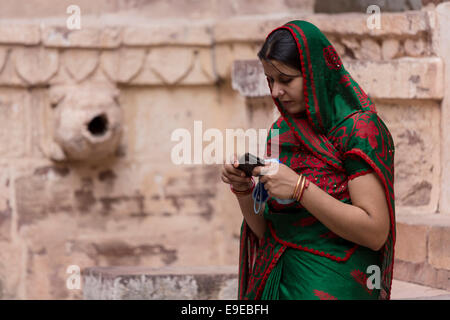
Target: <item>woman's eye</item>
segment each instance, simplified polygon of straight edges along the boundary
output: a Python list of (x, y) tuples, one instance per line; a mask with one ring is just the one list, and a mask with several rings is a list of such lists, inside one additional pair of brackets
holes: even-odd
[(288, 79), (286, 80), (284, 79), (280, 81), (281, 83), (286, 84), (290, 83), (292, 80), (293, 79)]

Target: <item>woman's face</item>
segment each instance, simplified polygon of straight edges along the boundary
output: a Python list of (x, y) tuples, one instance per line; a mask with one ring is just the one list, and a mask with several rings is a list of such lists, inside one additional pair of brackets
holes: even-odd
[(297, 113), (305, 110), (305, 107), (303, 91), (303, 78), (301, 75), (300, 71), (290, 67), (276, 60), (261, 60), (265, 74), (270, 84), (271, 93), (272, 97), (279, 100), (288, 113)]

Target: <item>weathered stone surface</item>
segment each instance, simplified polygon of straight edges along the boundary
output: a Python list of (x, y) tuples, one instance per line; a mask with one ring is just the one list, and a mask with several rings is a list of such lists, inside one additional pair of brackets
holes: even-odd
[(234, 59), (233, 51), (231, 45), (227, 44), (219, 44), (215, 46), (216, 70), (220, 78), (231, 79), (231, 72)]
[(223, 300), (237, 300), (237, 267), (219, 267), (184, 267), (172, 268), (168, 267), (159, 269), (155, 268), (126, 268), (120, 267), (98, 268), (89, 268), (83, 271), (84, 286), (83, 291), (84, 299), (91, 300), (171, 300), (175, 299), (180, 300), (216, 299)]
[(41, 28), (42, 42), (46, 47), (69, 47), (92, 48), (115, 48), (119, 47), (122, 41), (122, 37), (121, 28), (116, 26), (109, 26), (105, 28), (101, 27), (91, 27), (93, 26), (83, 27), (78, 30), (70, 30), (64, 25), (52, 26), (43, 24)]
[(431, 230), (429, 236), (428, 248), (429, 256), (428, 255), (429, 262), (433, 267), (443, 269), (450, 269), (450, 225), (448, 226), (436, 227)]
[(17, 225), (19, 229), (24, 225), (28, 225), (44, 219), (48, 216), (54, 214), (69, 214), (75, 210), (72, 205), (71, 188), (70, 169), (65, 166), (54, 166), (48, 163), (42, 162), (42, 166), (36, 165), (30, 167), (30, 163), (25, 162), (20, 165), (16, 165), (14, 178), (15, 198), (14, 200), (16, 204), (18, 219)]
[(44, 84), (54, 76), (59, 66), (59, 62), (58, 51), (51, 49), (46, 49), (42, 47), (37, 47), (29, 48), (24, 47), (13, 50), (15, 62), (15, 68), (19, 76), (25, 80), (29, 84), (33, 85)]
[(428, 13), (419, 11), (404, 13), (385, 13), (381, 14), (381, 29), (369, 29), (367, 23), (367, 14), (341, 14), (331, 16), (327, 14), (287, 14), (283, 18), (275, 17), (269, 19), (266, 17), (259, 18), (249, 17), (240, 17), (222, 20), (217, 22), (214, 31), (216, 43), (228, 42), (251, 41), (263, 41), (269, 32), (275, 28), (291, 20), (305, 20), (310, 22), (317, 26), (320, 30), (326, 34), (338, 34), (342, 37), (353, 36), (378, 36), (395, 35), (404, 37), (418, 35), (423, 32), (431, 32), (428, 20)]
[(314, 8), (315, 12), (332, 13), (356, 12), (361, 13), (366, 12), (367, 8), (371, 5), (375, 5), (379, 7), (382, 12), (394, 12), (414, 10), (420, 10), (422, 7), (422, 2), (419, 0), (410, 0), (390, 1), (390, 2), (382, 0), (323, 0), (321, 1), (316, 1)]
[(356, 57), (359, 59), (364, 60), (370, 60), (377, 61), (381, 60), (381, 50), (380, 46), (375, 40), (371, 39), (363, 39), (361, 42), (361, 46), (360, 57)]
[(48, 144), (48, 142), (53, 140), (52, 133), (47, 129), (51, 127), (52, 117), (51, 118), (52, 113), (49, 96), (47, 88), (36, 88), (30, 92), (30, 105), (32, 106), (29, 110), (29, 131), (30, 133), (29, 144), (26, 148), (26, 153), (27, 157), (32, 157), (36, 159), (46, 158), (45, 148)]
[[(407, 99), (442, 99), (444, 91), (443, 70), (443, 64), (441, 58), (435, 58), (411, 59), (405, 58), (386, 62), (388, 61), (378, 62), (352, 61), (344, 61), (345, 68), (349, 71), (353, 78), (361, 84), (368, 95), (374, 98)], [(383, 79), (390, 79), (390, 81), (383, 81)]]
[(448, 237), (450, 229), (450, 218), (444, 214), (432, 214), (412, 215), (401, 209), (397, 214), (397, 237), (395, 250), (394, 277), (397, 279), (449, 290), (450, 286), (450, 266), (448, 262), (448, 248), (450, 244)]
[(400, 260), (409, 262), (418, 263), (422, 263), (426, 262), (427, 258), (427, 253), (428, 235), (430, 230), (430, 226), (416, 225), (410, 225), (401, 223), (397, 223), (397, 235), (395, 249), (395, 257)]
[[(189, 130), (190, 147), (194, 147), (194, 126), (196, 120), (201, 121), (202, 132), (199, 137), (210, 128), (216, 128), (225, 132), (225, 119), (231, 120), (229, 124), (234, 122), (227, 117), (234, 117), (244, 123), (245, 109), (240, 110), (240, 114), (225, 112), (228, 103), (237, 103), (234, 96), (230, 96), (229, 100), (225, 100), (225, 92), (222, 96), (224, 100), (218, 101), (214, 93), (205, 86), (193, 88), (182, 87), (172, 88), (154, 88), (143, 90), (131, 90), (126, 92), (121, 96), (123, 105), (128, 107), (123, 108), (125, 129), (123, 142), (127, 146), (129, 158), (144, 157), (155, 163), (169, 163), (173, 148), (179, 143), (180, 138), (171, 140), (175, 130)], [(222, 111), (226, 113), (224, 121), (216, 116)], [(162, 144), (160, 139), (151, 139), (147, 137), (159, 137), (167, 142)], [(194, 149), (191, 150), (191, 164), (194, 160)], [(211, 143), (203, 142), (203, 148)], [(185, 94), (189, 94), (189, 99), (185, 99)], [(161, 127), (161, 123), (167, 124)]]
[(21, 279), (23, 274), (24, 268), (22, 256), (25, 249), (23, 244), (16, 242), (0, 241), (0, 299), (5, 300), (25, 299), (25, 297), (22, 288)]
[(70, 289), (67, 285), (68, 279), (70, 275), (67, 271), (68, 267), (72, 265), (79, 266), (81, 269), (94, 263), (85, 253), (77, 252), (72, 252), (72, 239), (77, 236), (79, 226), (77, 224), (76, 217), (63, 211), (58, 212), (41, 218), (33, 223), (22, 227), (20, 231), (21, 237), (27, 245), (26, 260), (26, 281), (25, 283), (27, 299), (55, 299), (56, 296), (60, 299), (81, 299), (81, 289)]
[[(358, 83), (363, 87), (367, 94), (374, 98), (405, 99), (423, 98), (432, 99), (441, 99), (444, 93), (443, 70), (443, 65), (441, 59), (437, 58), (426, 58), (422, 59), (404, 59), (388, 62), (384, 61), (380, 62), (371, 62), (355, 60), (344, 60), (344, 66)], [(232, 81), (234, 89), (239, 91), (242, 95), (250, 97), (264, 96), (269, 94), (269, 90), (259, 61), (238, 61), (234, 62), (233, 69)], [(393, 81), (381, 81), (385, 78), (393, 79)]]
[(402, 281), (394, 279), (392, 282), (391, 299), (394, 300), (446, 300), (450, 299), (450, 292), (445, 290), (438, 289), (426, 286), (416, 284), (409, 282)]
[(145, 26), (135, 26), (125, 27), (123, 31), (123, 43), (128, 46), (148, 46), (171, 45), (184, 45), (207, 46), (212, 45), (213, 39), (213, 29), (211, 24), (203, 23), (192, 23), (188, 25), (180, 25), (180, 23), (171, 23), (166, 25), (162, 24), (158, 24)]
[(438, 182), (440, 175), (440, 161), (439, 157), (440, 151), (439, 138), (439, 103), (430, 101), (418, 103), (397, 100), (391, 101), (374, 100), (375, 104), (379, 114), (388, 127), (393, 137), (395, 148), (395, 198), (397, 207), (407, 207), (409, 213), (428, 213), (437, 211), (439, 196)]
[[(105, 16), (118, 19), (122, 18), (126, 21), (132, 19), (153, 20), (164, 18), (193, 20), (241, 15), (270, 14), (280, 14), (288, 12), (313, 12), (314, 0), (292, 0), (280, 1), (275, 3), (269, 0), (251, 1), (247, 0), (223, 1), (197, 0), (177, 0), (176, 3), (170, 3), (164, 0), (140, 1), (122, 1), (100, 0), (80, 0), (75, 4), (82, 8), (83, 22), (90, 17), (101, 21), (105, 19)], [(0, 14), (0, 18), (5, 18), (42, 19), (46, 17), (60, 16), (67, 17), (66, 12), (68, 3), (57, 0), (34, 0), (35, 5), (31, 6), (26, 6), (29, 4), (27, 0), (18, 0), (11, 3), (8, 2), (3, 5)]]
[(11, 226), (13, 216), (12, 207), (10, 201), (10, 190), (11, 186), (10, 169), (8, 163), (0, 163), (0, 241), (6, 240), (7, 241), (11, 239), (12, 225)]
[(382, 46), (381, 48), (383, 60), (390, 60), (396, 58), (399, 52), (400, 48), (400, 44), (398, 40), (396, 39), (387, 39), (382, 41)]
[(27, 148), (27, 144), (29, 136), (29, 123), (27, 117), (30, 108), (29, 101), (29, 95), (23, 90), (2, 88), (0, 91), (0, 152), (4, 158), (15, 158), (23, 156)]
[(437, 269), (433, 267), (427, 263), (414, 263), (396, 260), (394, 264), (394, 278), (400, 280), (442, 289), (446, 290), (450, 290), (450, 281), (448, 280), (450, 277), (450, 271), (448, 270)]
[(38, 24), (23, 23), (12, 20), (2, 19), (0, 26), (0, 43), (12, 44), (35, 45), (40, 43), (40, 30)]
[(268, 86), (267, 81), (265, 78), (263, 68), (261, 62), (258, 60), (242, 60), (234, 62), (232, 72), (232, 85), (233, 89), (237, 90), (242, 96), (251, 97), (260, 97), (270, 95), (270, 90)]
[(361, 45), (359, 41), (356, 39), (352, 37), (348, 37), (350, 38), (342, 38), (341, 41), (345, 48), (346, 56), (348, 56), (353, 59), (356, 59), (360, 53), (360, 49)]
[(80, 82), (84, 80), (92, 74), (95, 70), (99, 63), (99, 53), (96, 51), (88, 50), (72, 49), (64, 53), (62, 58), (64, 65), (68, 72), (76, 82)]
[[(441, 106), (441, 126), (440, 141), (442, 148), (441, 160), (442, 166), (442, 172), (440, 184), (441, 191), (440, 196), (439, 210), (443, 213), (450, 214), (450, 172), (449, 168), (450, 160), (450, 148), (447, 147), (450, 145), (450, 94), (447, 83)], [(436, 39), (439, 44), (438, 46), (437, 53), (443, 59), (446, 77), (447, 80), (450, 73), (450, 33), (443, 32), (443, 30), (450, 30), (450, 21), (448, 17), (450, 14), (450, 3), (446, 2), (439, 5), (436, 10), (437, 16), (437, 25), (440, 31)]]
[(413, 57), (419, 57), (425, 54), (426, 50), (426, 45), (425, 41), (421, 38), (416, 40), (412, 39), (406, 39), (404, 43), (404, 48), (407, 55)]

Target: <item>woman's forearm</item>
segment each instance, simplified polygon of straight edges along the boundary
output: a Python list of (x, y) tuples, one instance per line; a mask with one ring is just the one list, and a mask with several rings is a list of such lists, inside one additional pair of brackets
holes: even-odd
[(300, 202), (304, 207), (322, 223), (333, 232), (339, 236), (354, 243), (376, 250), (377, 242), (379, 237), (371, 217), (366, 211), (356, 206), (344, 203), (336, 199), (311, 182), (309, 186), (304, 192)]
[(237, 196), (238, 201), (243, 215), (245, 220), (251, 229), (260, 240), (262, 238), (266, 229), (266, 222), (263, 216), (264, 209), (265, 203), (263, 203), (259, 214), (255, 214), (254, 209), (254, 201), (251, 194), (243, 196)]

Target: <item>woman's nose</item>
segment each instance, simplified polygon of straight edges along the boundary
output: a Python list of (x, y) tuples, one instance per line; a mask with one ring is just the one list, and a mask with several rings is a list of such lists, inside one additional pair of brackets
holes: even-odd
[(272, 90), (272, 94), (273, 98), (278, 98), (284, 94), (284, 90), (279, 86), (280, 85), (274, 84)]

